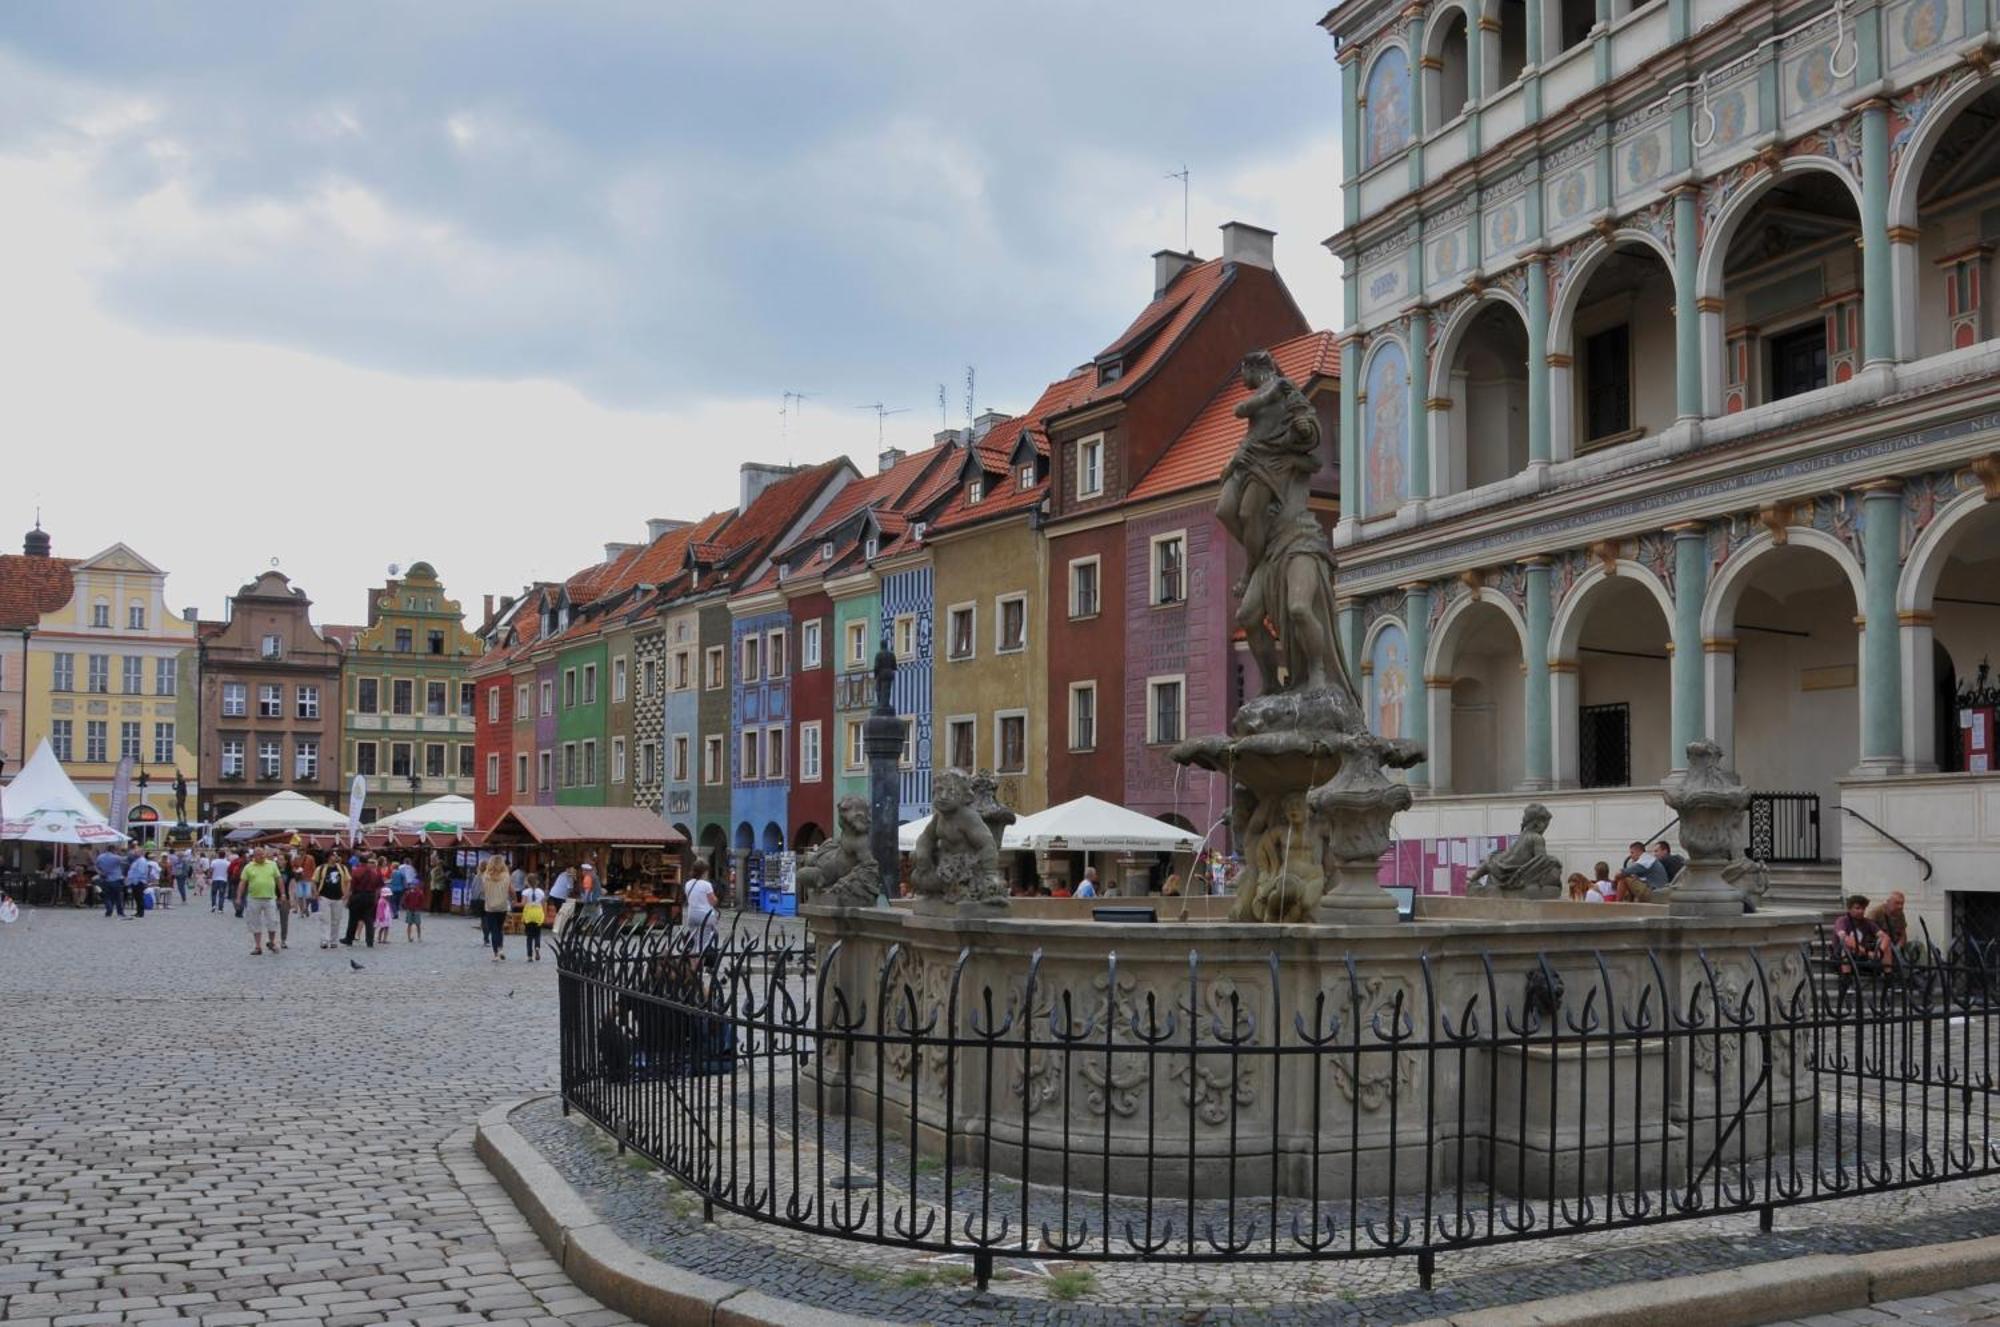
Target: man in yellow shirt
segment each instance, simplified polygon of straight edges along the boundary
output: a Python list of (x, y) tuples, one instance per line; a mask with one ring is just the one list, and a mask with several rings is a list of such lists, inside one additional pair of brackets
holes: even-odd
[(253, 944), (252, 956), (258, 956), (268, 950), (275, 954), (280, 948), (278, 903), (283, 876), (265, 848), (254, 849), (253, 860), (241, 869), (236, 900), (249, 928)]

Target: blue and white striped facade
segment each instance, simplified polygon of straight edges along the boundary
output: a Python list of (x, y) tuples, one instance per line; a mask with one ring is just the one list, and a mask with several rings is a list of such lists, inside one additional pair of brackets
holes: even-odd
[(914, 752), (911, 766), (903, 771), (901, 783), (901, 818), (905, 821), (930, 815), (933, 737), (933, 568), (927, 563), (883, 574), (881, 582), (882, 641), (894, 650), (898, 620), (907, 617), (914, 618), (914, 649), (899, 659), (892, 697), (898, 714), (915, 720)]

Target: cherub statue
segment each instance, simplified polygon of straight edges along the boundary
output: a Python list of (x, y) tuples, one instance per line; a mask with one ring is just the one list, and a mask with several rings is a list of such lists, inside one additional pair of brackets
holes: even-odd
[(880, 892), (880, 874), (869, 847), (870, 812), (867, 800), (857, 794), (841, 798), (836, 809), (836, 835), (814, 848), (797, 869), (797, 885), (802, 897), (811, 898), (825, 893), (830, 901), (843, 906), (867, 906), (875, 902)]
[(911, 855), (911, 883), (917, 896), (957, 902), (962, 898), (980, 898), (998, 871), (998, 852), (988, 827), (972, 807), (973, 793), (967, 776), (950, 770), (935, 777), (932, 793), (933, 816), (922, 832)]
[(1523, 811), (1521, 832), (1510, 845), (1486, 858), (1468, 878), (1468, 893), (1495, 893), (1516, 898), (1551, 899), (1560, 898), (1562, 887), (1562, 862), (1547, 853), (1543, 836), (1552, 821), (1552, 814), (1544, 804), (1530, 803)]
[(1238, 899), (1231, 911), (1231, 920), (1273, 922), (1309, 922), (1325, 889), (1325, 831), (1311, 813), (1305, 792), (1299, 791), (1259, 803), (1249, 820), (1249, 867), (1239, 885)]

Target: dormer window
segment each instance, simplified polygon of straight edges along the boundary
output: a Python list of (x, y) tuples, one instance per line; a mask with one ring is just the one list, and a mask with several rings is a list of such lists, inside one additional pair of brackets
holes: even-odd
[(984, 477), (971, 480), (967, 486), (967, 504), (977, 504), (983, 499), (985, 487)]
[(871, 561), (878, 557), (880, 549), (879, 537), (871, 536), (864, 541), (864, 557)]
[(822, 544), (820, 550), (820, 559), (825, 562), (831, 562), (834, 556), (835, 546), (830, 540)]
[(1036, 468), (1032, 462), (1019, 467), (1017, 474), (1018, 488), (1022, 491), (1027, 491), (1034, 486), (1036, 479)]
[(1122, 358), (1101, 361), (1097, 366), (1098, 372), (1098, 385), (1101, 386), (1116, 382), (1123, 376), (1124, 362)]

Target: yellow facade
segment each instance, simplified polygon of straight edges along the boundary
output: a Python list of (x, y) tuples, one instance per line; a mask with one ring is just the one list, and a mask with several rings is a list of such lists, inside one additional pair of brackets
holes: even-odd
[[(169, 608), (165, 595), (166, 573), (121, 543), (72, 565), (74, 592), (63, 607), (43, 614), (28, 643), (26, 749), (31, 753), (47, 737), (76, 786), (108, 814), (118, 764), (126, 753), (135, 757), (129, 808), (150, 807), (163, 825), (174, 819), (172, 785), (176, 772), (188, 779), (188, 816), (195, 819), (199, 809), (197, 739), (198, 689), (195, 622)], [(151, 777), (143, 800), (137, 778), (142, 771)]]
[[(998, 775), (1000, 800), (1023, 815), (1047, 808), (1046, 542), (1024, 514), (934, 538), (928, 546), (934, 569), (932, 765), (938, 772), (966, 763), (969, 769), (990, 768)], [(970, 727), (970, 762), (955, 759), (955, 729)], [(970, 637), (954, 644), (955, 614), (970, 614)]]

